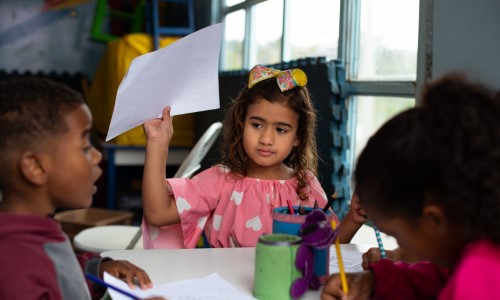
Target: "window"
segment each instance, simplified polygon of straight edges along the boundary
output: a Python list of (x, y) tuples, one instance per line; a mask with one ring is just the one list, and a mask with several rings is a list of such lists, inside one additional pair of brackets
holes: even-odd
[(340, 0), (220, 0), (218, 10), (214, 15), (220, 15), (225, 22), (225, 30), (222, 48), (222, 55), (221, 70), (229, 70), (248, 69), (257, 64), (273, 64), (305, 57), (311, 57), (324, 56), (330, 59), (336, 59), (339, 33)]
[(281, 61), (281, 50), (283, 26), (283, 0), (270, 0), (256, 4), (252, 9), (251, 20), (250, 22), (251, 26), (250, 30), (252, 38), (251, 40), (249, 53), (250, 57), (249, 62), (250, 66), (257, 64), (273, 64)]
[(313, 56), (324, 56), (333, 59), (337, 58), (338, 36), (339, 30), (340, 0), (295, 0), (293, 1), (287, 1), (287, 33), (286, 46), (284, 50), (283, 60), (286, 61)]
[(365, 145), (369, 137), (387, 120), (399, 112), (415, 105), (415, 86), (417, 61), (419, 10), (419, 0), (377, 0), (376, 2), (368, 0), (344, 1), (345, 26), (342, 43), (344, 52), (340, 58), (346, 63), (351, 94), (348, 100), (350, 115), (349, 131), (351, 138), (351, 146), (350, 161), (353, 168), (357, 157)]
[(359, 27), (359, 49), (357, 69), (353, 70), (352, 79), (380, 80), (416, 80), (416, 70), (418, 22), (418, 5), (419, 1), (383, 0), (372, 1), (370, 0), (361, 0), (360, 10)]
[(388, 119), (388, 116), (392, 116), (398, 113), (414, 106), (414, 100), (411, 98), (385, 97), (364, 96), (356, 96), (357, 104), (356, 109), (353, 111), (352, 116), (356, 125), (355, 135), (351, 137), (355, 146), (354, 157), (357, 157), (366, 144), (369, 137), (374, 134), (377, 129)]
[(415, 105), (415, 98), (419, 13), (419, 0), (235, 0), (220, 0), (217, 14), (227, 21), (223, 48), (222, 70), (248, 69), (257, 64), (272, 64), (307, 57), (325, 56), (329, 59), (340, 59), (346, 68), (346, 78), (349, 89), (348, 101), (349, 121), (348, 128), (351, 139), (350, 158), (351, 170), (358, 154), (364, 146), (368, 138), (388, 119), (399, 112)]
[(222, 50), (221, 61), (223, 70), (235, 70), (243, 68), (243, 44), (245, 33), (245, 10), (242, 9), (226, 15), (224, 25), (224, 40)]

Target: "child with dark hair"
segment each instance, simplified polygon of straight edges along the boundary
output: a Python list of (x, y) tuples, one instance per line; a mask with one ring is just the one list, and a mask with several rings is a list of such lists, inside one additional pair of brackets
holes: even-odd
[(0, 299), (90, 299), (89, 287), (94, 299), (102, 296), (104, 289), (85, 281), (83, 271), (101, 277), (104, 271), (127, 281), (131, 287), (136, 279), (142, 288), (151, 287), (151, 281), (143, 270), (125, 261), (116, 261), (91, 253), (84, 253), (76, 256), (67, 237), (62, 231), (60, 225), (50, 217), (57, 207), (72, 208), (90, 207), (96, 188), (94, 184), (102, 172), (98, 165), (102, 155), (90, 144), (91, 114), (81, 95), (65, 86), (46, 79), (27, 78), (0, 81), (0, 186), (1, 191), (0, 214)]
[(348, 274), (349, 292), (347, 296), (342, 293), (338, 274), (332, 276), (322, 292), (322, 299), (410, 299), (421, 298), (456, 299), (500, 299), (500, 191), (500, 103), (485, 86), (469, 81), (457, 74), (451, 74), (429, 84), (424, 91), (421, 106), (410, 109), (392, 118), (371, 137), (357, 162), (354, 178), (362, 207), (379, 229), (396, 238), (402, 250), (415, 257), (419, 257), (427, 261), (412, 264), (398, 263), (383, 259), (369, 266), (369, 270), (362, 273)]
[(224, 121), (221, 164), (210, 168), (190, 179), (171, 178), (165, 181), (165, 164), (167, 160), (169, 143), (173, 132), (170, 108), (164, 108), (162, 119), (153, 120), (144, 124), (147, 141), (142, 193), (145, 220), (143, 224), (145, 248), (195, 247), (203, 230), (211, 247), (234, 247), (255, 246), (261, 234), (272, 232), (272, 208), (287, 206), (287, 199), (296, 205), (313, 207), (315, 202), (322, 208), (327, 204), (327, 197), (316, 176), (318, 160), (315, 135), (316, 114), (307, 86), (307, 76), (299, 69), (281, 71), (257, 65), (250, 72), (248, 85), (230, 105)]

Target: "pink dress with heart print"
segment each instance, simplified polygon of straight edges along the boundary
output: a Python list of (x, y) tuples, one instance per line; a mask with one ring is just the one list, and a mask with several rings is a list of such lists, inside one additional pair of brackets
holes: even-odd
[[(277, 207), (287, 206), (287, 199), (292, 201), (292, 205), (298, 205), (298, 197), (295, 190), (297, 183), (297, 178), (285, 180), (264, 180), (246, 177), (237, 179), (228, 173), (226, 169), (220, 166), (214, 166), (200, 173), (191, 179), (175, 178), (167, 180), (171, 188), (171, 192), (175, 198), (181, 221), (179, 224), (157, 228), (143, 222), (143, 241), (145, 249), (174, 248), (195, 248), (204, 229), (210, 247), (255, 247), (260, 235), (272, 232), (272, 210)], [(320, 208), (324, 207), (328, 201), (325, 193), (316, 177), (311, 175), (308, 190), (308, 200), (301, 201), (301, 205), (312, 207), (316, 199)]]

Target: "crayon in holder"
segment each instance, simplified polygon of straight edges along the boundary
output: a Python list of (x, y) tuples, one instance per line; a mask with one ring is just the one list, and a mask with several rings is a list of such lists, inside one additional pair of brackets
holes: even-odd
[[(299, 206), (294, 206), (292, 207), (295, 212), (293, 215), (289, 213), (289, 207), (278, 207), (273, 210), (273, 228), (272, 230), (273, 234), (279, 233), (300, 236), (300, 228), (305, 221), (308, 213), (312, 212), (314, 209), (311, 207), (303, 207), (304, 214), (298, 214), (299, 210)], [(319, 277), (321, 284), (324, 284), (329, 277), (330, 247), (328, 247), (321, 249), (316, 247), (313, 252), (314, 260), (314, 274)], [(332, 211), (325, 212), (328, 223), (335, 220)]]

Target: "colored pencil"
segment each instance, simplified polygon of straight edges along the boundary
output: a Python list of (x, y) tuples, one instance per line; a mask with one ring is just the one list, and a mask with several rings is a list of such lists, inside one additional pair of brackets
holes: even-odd
[(294, 209), (293, 211), (293, 207), (290, 200), (286, 200), (287, 202), (288, 207), (289, 209), (289, 213), (293, 215), (295, 214)]
[(107, 283), (103, 280), (91, 274), (87, 273), (85, 275), (87, 279), (88, 279), (94, 282), (107, 287), (108, 288), (112, 289), (124, 295), (129, 297), (134, 300), (139, 300), (141, 299), (134, 295), (129, 293), (130, 292), (125, 291), (120, 288), (114, 286)]
[[(342, 258), (340, 248), (340, 243), (338, 235), (335, 241), (335, 245), (337, 256), (340, 274), (341, 281), (342, 287), (344, 294), (348, 295), (348, 288), (346, 276), (345, 272)], [(334, 230), (336, 229), (336, 225), (335, 221), (332, 221), (331, 224), (332, 229)]]
[(378, 245), (381, 254), (381, 258), (385, 258), (387, 257), (383, 244), (380, 231), (374, 224), (373, 227), (375, 232)]
[(337, 196), (337, 194), (339, 193), (335, 192), (334, 193), (331, 197), (327, 202), (327, 203), (323, 209), (324, 213), (325, 211), (325, 214), (332, 205)]

